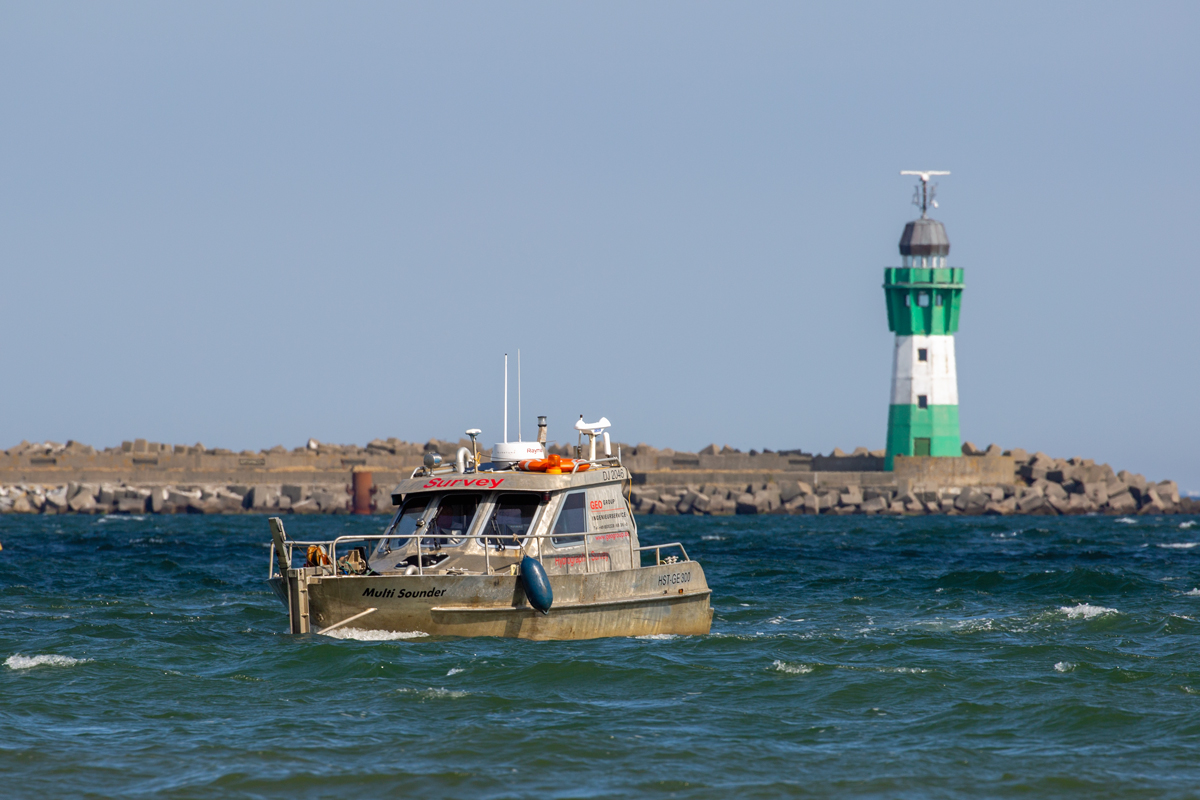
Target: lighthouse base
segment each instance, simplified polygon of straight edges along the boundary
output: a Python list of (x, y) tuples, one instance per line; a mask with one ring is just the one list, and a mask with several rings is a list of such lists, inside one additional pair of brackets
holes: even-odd
[(889, 410), (888, 432), (885, 470), (894, 470), (894, 456), (958, 456), (962, 454), (958, 412), (958, 405), (931, 405), (925, 408), (914, 405), (890, 405)]

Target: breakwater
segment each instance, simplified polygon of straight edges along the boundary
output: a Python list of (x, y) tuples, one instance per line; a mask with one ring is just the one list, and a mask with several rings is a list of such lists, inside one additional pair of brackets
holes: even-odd
[[(892, 471), (883, 470), (884, 453), (861, 448), (822, 455), (793, 450), (745, 452), (712, 444), (696, 453), (618, 444), (631, 475), (630, 499), (636, 514), (712, 515), (755, 514), (1035, 515), (1199, 513), (1200, 500), (1181, 496), (1173, 480), (1156, 481), (1083, 458), (1060, 459), (1019, 449), (977, 448), (967, 442), (960, 458), (897, 457)], [(312, 440), (301, 447), (238, 452), (199, 445), (166, 445), (137, 439), (103, 451), (77, 443), (24, 443), (0, 454), (0, 513), (54, 514), (241, 513), (337, 514), (352, 511), (353, 472), (369, 475), (370, 512), (391, 513), (390, 487), (412, 473), (429, 451), (448, 456), (469, 443), (434, 440), (421, 444), (392, 439), (376, 439), (364, 446), (327, 444)], [(551, 451), (574, 456), (574, 446), (556, 444)]]

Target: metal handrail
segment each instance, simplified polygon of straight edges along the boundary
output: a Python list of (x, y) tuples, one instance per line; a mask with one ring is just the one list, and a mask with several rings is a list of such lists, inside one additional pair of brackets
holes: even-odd
[[(410, 539), (415, 538), (419, 540), (429, 538), (472, 540), (485, 540), (502, 538), (492, 534), (452, 534), (416, 533), (406, 536), (391, 534), (346, 535), (337, 537), (332, 540), (302, 540), (284, 539), (288, 549), (287, 556), (288, 564), (292, 562), (294, 547), (329, 546), (328, 556), (332, 573), (336, 575), (338, 561), (336, 552), (337, 544), (341, 542), (357, 542), (401, 538)], [(690, 561), (682, 545), (676, 542), (636, 547), (632, 547), (633, 531), (626, 531), (630, 547), (631, 567), (633, 567), (633, 553), (676, 546), (683, 552), (684, 561)], [(528, 534), (519, 538), (523, 540), (534, 539), (539, 541), (536, 558), (541, 564), (542, 556), (541, 540), (560, 537), (564, 534), (552, 533), (542, 534)], [(609, 533), (601, 531), (584, 533), (585, 569), (590, 572), (590, 551), (588, 545), (588, 538)], [(272, 541), (270, 556), (272, 566), (269, 571), (269, 578), (275, 577), (274, 567), (275, 561), (275, 545)], [(485, 545), (485, 563), (490, 575), (490, 549)], [(423, 575), (424, 559), (417, 557), (418, 574)], [(661, 557), (656, 553), (656, 563), (661, 563)], [(418, 547), (418, 556), (423, 555)], [(421, 541), (420, 547), (427, 546)]]
[(671, 547), (678, 547), (683, 554), (683, 562), (691, 561), (686, 552), (686, 550), (682, 544), (678, 542), (670, 542), (661, 544), (640, 546), (634, 549), (639, 552), (654, 550), (656, 553), (656, 566), (662, 564), (661, 555), (661, 549)]

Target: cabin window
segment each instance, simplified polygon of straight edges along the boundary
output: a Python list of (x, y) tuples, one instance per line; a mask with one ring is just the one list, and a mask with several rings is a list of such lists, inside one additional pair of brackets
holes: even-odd
[(914, 438), (913, 443), (913, 456), (931, 456), (931, 438)]
[(918, 361), (923, 362), (928, 362), (928, 350), (925, 348), (919, 348), (917, 352), (918, 352)]
[(920, 292), (918, 295), (918, 305), (923, 308), (929, 307), (930, 303), (930, 297), (929, 293), (925, 292)]
[(585, 492), (579, 491), (566, 495), (552, 531), (552, 541), (555, 546), (573, 545), (581, 543), (586, 532), (586, 507)]
[(430, 499), (430, 495), (415, 495), (408, 498), (399, 509), (385, 533), (389, 538), (381, 539), (376, 548), (376, 555), (383, 555), (394, 549), (402, 548), (409, 543), (411, 536), (415, 533), (418, 522), (424, 514)]
[(487, 546), (499, 549), (520, 549), (529, 533), (534, 521), (541, 499), (537, 494), (509, 493), (498, 495), (492, 515), (483, 533), (490, 536), (485, 540)]
[(918, 406), (920, 409), (924, 409), (928, 408), (928, 402), (927, 395), (918, 395)]
[(435, 516), (428, 528), (428, 534), (434, 534), (421, 540), (423, 545), (435, 547), (457, 546), (462, 544), (474, 518), (482, 495), (453, 493), (442, 496)]

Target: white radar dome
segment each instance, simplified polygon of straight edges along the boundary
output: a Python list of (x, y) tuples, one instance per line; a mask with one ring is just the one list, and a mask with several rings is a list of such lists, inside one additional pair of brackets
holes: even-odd
[(494, 444), (492, 451), (492, 462), (497, 467), (503, 467), (510, 466), (522, 460), (537, 459), (543, 459), (547, 456), (544, 446), (538, 442), (508, 442)]

